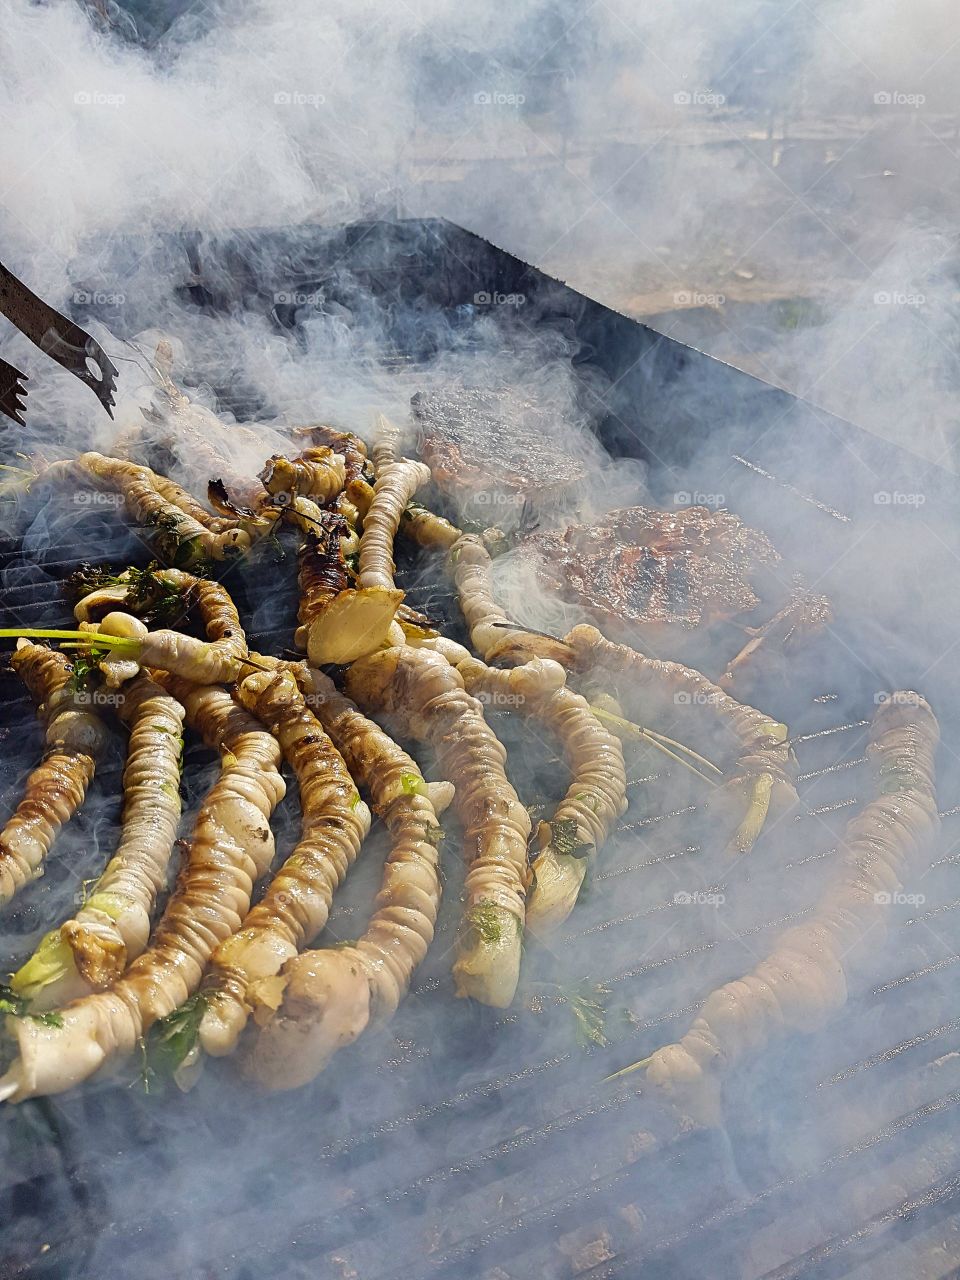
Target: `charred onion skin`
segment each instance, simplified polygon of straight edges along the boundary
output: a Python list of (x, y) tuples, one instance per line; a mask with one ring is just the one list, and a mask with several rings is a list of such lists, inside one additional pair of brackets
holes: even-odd
[(442, 774), (455, 781), (455, 806), (464, 830), (464, 850), (469, 864), (464, 891), (464, 913), (453, 972), (457, 994), (500, 1008), (511, 1004), (518, 981), (528, 879), (527, 852), (531, 818), (504, 773), (506, 751), (484, 720), (482, 704), (467, 693), (461, 676), (442, 656), (425, 650), (397, 646), (380, 651), (352, 665), (346, 677), (348, 695), (363, 708), (396, 719), (402, 731), (435, 746)]
[(338, 949), (309, 951), (286, 963), (276, 1009), (258, 1009), (259, 1033), (245, 1060), (247, 1074), (266, 1088), (283, 1089), (301, 1086), (322, 1071), (338, 1048), (354, 1041), (368, 1026), (381, 1026), (393, 1016), (431, 942), (440, 899), (438, 811), (448, 803), (453, 789), (447, 784), (426, 784), (415, 762), (374, 722), (368, 719), (319, 672), (301, 665), (295, 673), (312, 707), (342, 753), (355, 781), (369, 792), (373, 808), (389, 829), (391, 845), (373, 915), (365, 933), (356, 943)]
[[(457, 665), (468, 692), (489, 704), (516, 707), (522, 715), (533, 717), (560, 741), (573, 778), (550, 823), (541, 822), (537, 832), (540, 852), (532, 864), (534, 878), (525, 914), (529, 929), (542, 935), (559, 926), (573, 909), (585, 875), (588, 857), (596, 856), (626, 808), (626, 774), (621, 743), (595, 716), (585, 698), (566, 687), (564, 668), (549, 659), (535, 659), (522, 666), (506, 669), (491, 668), (476, 659), (467, 659)], [(576, 855), (555, 847), (552, 823), (574, 824), (569, 829), (575, 832)]]
[(345, 474), (345, 486), (349, 486), (352, 482), (363, 479), (367, 462), (367, 450), (365, 444), (361, 438), (350, 432), (341, 431), (325, 424), (310, 424), (312, 425), (296, 428), (293, 434), (297, 437), (309, 440), (313, 446), (325, 448), (344, 458)]
[(102, 721), (76, 697), (70, 686), (72, 667), (61, 654), (21, 639), (10, 661), (36, 700), (46, 727), (44, 760), (27, 778), (23, 798), (0, 833), (0, 906), (8, 902), (28, 883), (42, 874), (44, 861), (62, 825), (78, 810), (94, 775), (97, 757), (108, 735)]
[(76, 1000), (62, 1009), (57, 1026), (26, 1018), (8, 1018), (8, 1026), (20, 1053), (0, 1082), (0, 1099), (18, 1102), (29, 1097), (63, 1092), (90, 1076), (110, 1060), (133, 1053), (146, 1029), (181, 1005), (199, 986), (203, 972), (215, 948), (238, 929), (248, 910), (254, 882), (271, 864), (275, 848), (268, 818), (286, 790), (278, 769), (280, 746), (226, 691), (160, 675), (157, 679), (185, 706), (188, 722), (201, 733), (208, 746), (221, 751), (221, 773), (197, 814), (185, 864), (149, 945), (111, 989)]
[(248, 912), (239, 931), (219, 945), (212, 958), (210, 975), (205, 984), (206, 1007), (200, 1026), (200, 1046), (207, 1052), (219, 1056), (232, 1051), (252, 1009), (250, 987), (274, 975), (325, 927), (334, 893), (346, 877), (370, 828), (370, 815), (339, 752), (307, 705), (290, 670), (255, 671), (241, 682), (237, 692), (241, 702), (278, 741), (299, 782), (303, 829), (294, 851), (272, 879), (261, 900)]
[(337, 595), (349, 588), (349, 577), (344, 558), (341, 541), (348, 531), (346, 521), (339, 513), (325, 512), (321, 527), (307, 530), (298, 554), (298, 583), (299, 587), (298, 628), (295, 634), (295, 642), (299, 648), (306, 650), (310, 628), (321, 616)]
[(685, 1037), (656, 1051), (646, 1064), (646, 1079), (695, 1119), (710, 1124), (719, 1121), (719, 1074), (784, 1032), (819, 1030), (846, 1002), (852, 951), (869, 937), (881, 942), (892, 897), (922, 864), (940, 829), (935, 790), (934, 756), (940, 729), (928, 703), (916, 693), (896, 693), (878, 709), (871, 726), (868, 753), (874, 767), (878, 795), (847, 824), (834, 873), (807, 919), (782, 934), (770, 954), (747, 975), (711, 993)]
[(108, 988), (148, 943), (152, 910), (166, 877), (180, 818), (180, 763), (184, 710), (180, 703), (162, 690), (148, 675), (142, 674), (129, 684), (118, 704), (119, 715), (130, 727), (129, 749), (123, 777), (124, 803), (120, 844), (77, 914), (45, 937), (32, 958), (11, 978), (12, 989), (30, 1000), (33, 1008), (50, 1008), (92, 991)]

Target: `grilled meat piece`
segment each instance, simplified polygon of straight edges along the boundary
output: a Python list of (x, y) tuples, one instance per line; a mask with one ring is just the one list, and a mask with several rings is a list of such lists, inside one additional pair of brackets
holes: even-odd
[(736, 515), (697, 506), (669, 512), (637, 506), (609, 512), (595, 525), (571, 525), (564, 530), (534, 534), (521, 544), (522, 551), (536, 559), (538, 574), (544, 585), (572, 603), (584, 605), (603, 622), (647, 626), (672, 625), (687, 629), (750, 610), (759, 600), (748, 579), (760, 568), (780, 559), (765, 535), (744, 525)]
[(513, 394), (462, 387), (454, 392), (420, 392), (411, 399), (413, 410), (420, 424), (418, 449), (440, 489), (473, 507), (484, 524), (490, 523), (495, 503), (497, 520), (502, 523), (510, 505), (514, 503), (518, 521), (525, 501), (539, 504), (557, 500), (583, 477), (583, 460), (557, 449), (555, 422), (542, 408)]

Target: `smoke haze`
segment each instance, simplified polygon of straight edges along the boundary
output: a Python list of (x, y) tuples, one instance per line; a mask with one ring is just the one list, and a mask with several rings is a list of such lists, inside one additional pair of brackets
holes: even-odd
[[(30, 374), (26, 434), (0, 428), (9, 450), (107, 448), (124, 432), (150, 432), (141, 415), (156, 395), (155, 346), (166, 338), (192, 398), (224, 419), (255, 418), (266, 448), (283, 446), (289, 426), (318, 419), (368, 435), (375, 411), (408, 426), (413, 392), (479, 385), (535, 402), (557, 425), (551, 441), (583, 462), (583, 518), (652, 497), (645, 463), (603, 458), (591, 431), (603, 411), (622, 415), (649, 390), (647, 352), (616, 381), (587, 361), (572, 327), (515, 299), (465, 297), (442, 309), (417, 296), (392, 315), (349, 273), (319, 292), (238, 302), (215, 316), (186, 300), (162, 234), (445, 216), (608, 305), (813, 401), (945, 467), (957, 469), (957, 225), (960, 59), (954, 8), (943, 0), (826, 0), (646, 3), (301, 0), (155, 5), (0, 2), (0, 259), (63, 311), (103, 298), (89, 327), (121, 369), (115, 423), (86, 390), (0, 322), (0, 355)], [(748, 1064), (731, 1084), (741, 1127), (680, 1149), (670, 1183), (646, 1157), (665, 1137), (632, 1095), (601, 1086), (603, 1074), (683, 1033), (712, 983), (745, 972), (815, 897), (852, 807), (868, 791), (863, 724), (881, 694), (911, 680), (958, 705), (949, 634), (956, 620), (956, 513), (896, 476), (863, 474), (812, 413), (780, 459), (747, 453), (779, 474), (797, 463), (830, 507), (812, 511), (806, 491), (764, 487), (751, 513), (784, 552), (783, 589), (798, 564), (841, 604), (830, 664), (803, 657), (774, 695), (796, 738), (807, 811), (735, 870), (707, 860), (696, 786), (638, 749), (630, 758), (634, 806), (557, 948), (530, 947), (521, 1002), (502, 1017), (446, 998), (462, 868), (450, 857), (440, 935), (394, 1025), (343, 1054), (316, 1086), (293, 1098), (258, 1098), (217, 1063), (186, 1097), (142, 1098), (135, 1069), (36, 1115), (53, 1128), (72, 1201), (54, 1204), (23, 1174), (9, 1250), (27, 1268), (62, 1213), (89, 1275), (124, 1276), (129, 1230), (144, 1275), (368, 1277), (598, 1275), (622, 1244), (666, 1251), (663, 1275), (759, 1276), (954, 1170), (953, 1130), (936, 1119), (960, 1088), (953, 1020), (955, 853), (947, 850), (897, 917), (903, 927), (837, 1036), (812, 1037)], [(102, 796), (63, 837), (64, 856), (27, 895), (4, 949), (19, 961), (72, 903), (117, 837), (116, 775), (105, 774)], [(115, 513), (49, 505), (32, 514), (24, 545), (29, 564), (3, 577), (10, 608), (28, 608), (43, 564), (67, 543), (78, 560), (136, 554)], [(764, 440), (752, 401), (709, 401), (719, 375), (694, 363), (667, 388), (670, 404), (645, 409), (645, 422), (689, 399), (745, 441)], [(611, 1051), (581, 1054), (556, 987), (607, 981)], [(754, 478), (708, 447), (653, 497), (706, 490), (733, 509)], [(375, 843), (338, 897), (325, 941), (355, 938), (368, 915), (384, 849)], [(531, 587), (526, 569), (507, 557), (498, 567), (511, 614), (552, 630), (581, 616)], [(290, 602), (278, 587), (243, 603), (251, 632), (289, 644)], [(3, 788), (10, 796), (41, 742), (4, 728)], [(503, 717), (494, 726), (525, 766), (542, 746)], [(551, 759), (523, 775), (531, 800), (556, 787), (559, 770)], [(956, 1261), (935, 1223), (926, 1246), (931, 1278)], [(190, 758), (188, 812), (214, 772), (209, 754)], [(916, 569), (913, 535), (922, 517), (941, 552)], [(277, 815), (278, 846), (288, 850), (298, 821), (294, 795)], [(384, 361), (400, 327), (422, 359)], [(694, 1270), (670, 1269), (671, 1248), (693, 1237)], [(263, 461), (231, 443), (221, 451), (241, 471)], [(202, 492), (209, 475), (185, 460), (176, 476)], [(765, 1217), (763, 1187), (794, 1187)], [(874, 1142), (879, 1126), (916, 1108), (913, 1119)], [(744, 644), (742, 628), (729, 627), (724, 658)], [(80, 1191), (68, 1175), (83, 1155), (88, 1167)], [(276, 322), (277, 307), (296, 312), (296, 328)]]

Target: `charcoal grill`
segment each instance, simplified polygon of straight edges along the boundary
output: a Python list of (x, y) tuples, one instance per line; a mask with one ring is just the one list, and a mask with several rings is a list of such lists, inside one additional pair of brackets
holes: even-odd
[[(163, 259), (172, 295), (213, 315), (238, 308), (265, 313), (296, 342), (303, 310), (276, 297), (321, 293), (348, 306), (361, 287), (378, 297), (385, 312), (384, 363), (429, 359), (439, 328), (416, 323), (427, 312), (466, 324), (477, 293), (523, 295), (523, 324), (557, 326), (576, 339), (601, 439), (613, 455), (643, 458), (653, 496), (722, 491), (727, 506), (767, 530), (790, 562), (835, 599), (838, 620), (791, 681), (769, 679), (752, 697), (792, 726), (807, 813), (751, 855), (748, 875), (706, 868), (689, 833), (693, 796), (685, 779), (635, 761), (626, 828), (603, 855), (589, 893), (550, 952), (532, 945), (521, 1002), (505, 1015), (451, 1000), (447, 973), (459, 882), (450, 855), (438, 941), (389, 1031), (343, 1053), (315, 1084), (293, 1095), (257, 1098), (217, 1067), (183, 1097), (171, 1088), (145, 1097), (132, 1075), (0, 1114), (0, 1277), (362, 1277), (491, 1277), (758, 1277), (774, 1280), (960, 1275), (960, 1010), (949, 994), (958, 972), (960, 771), (949, 591), (956, 578), (955, 479), (819, 409), (620, 316), (465, 231), (437, 220), (311, 228), (118, 246), (111, 285), (128, 297), (123, 311), (98, 313), (119, 334), (148, 325), (162, 299), (136, 286)], [(884, 690), (917, 686), (934, 702), (945, 730), (939, 780), (944, 836), (918, 905), (904, 905), (872, 975), (830, 1030), (778, 1046), (728, 1081), (725, 1131), (681, 1131), (633, 1084), (611, 1089), (602, 1077), (681, 1033), (710, 988), (748, 968), (782, 926), (802, 914), (833, 855), (837, 834), (864, 791), (866, 724)], [(103, 560), (146, 562), (144, 546), (111, 511), (89, 508), (39, 522), (29, 497), (20, 513), (20, 535), (0, 543), (3, 624), (53, 625), (65, 616), (60, 583), (92, 543)], [(93, 868), (116, 813), (72, 823), (43, 877), (4, 918), (4, 958), (24, 953)], [(571, 984), (588, 975), (609, 987), (610, 1047), (583, 1052), (549, 981)], [(230, 579), (256, 644), (280, 652), (290, 639), (294, 599), (272, 594), (269, 610), (254, 607), (269, 565)], [(32, 710), (6, 673), (1, 728), (8, 788), (39, 749)], [(354, 937), (378, 873), (373, 852), (362, 858), (330, 917), (329, 936)], [(265, 411), (249, 394), (204, 369), (225, 407), (248, 420)], [(727, 893), (724, 911), (675, 903), (677, 889)], [(434, 582), (406, 571), (414, 602), (443, 607)], [(197, 790), (208, 758), (195, 749), (186, 774)], [(116, 791), (118, 761), (101, 776), (103, 789)], [(98, 293), (79, 272), (76, 295)]]

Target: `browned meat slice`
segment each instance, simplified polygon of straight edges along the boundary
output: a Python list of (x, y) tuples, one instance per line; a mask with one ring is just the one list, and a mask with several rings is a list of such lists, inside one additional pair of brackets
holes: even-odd
[(719, 617), (731, 617), (754, 608), (759, 600), (749, 580), (762, 566), (777, 563), (778, 555), (764, 534), (745, 526), (736, 515), (697, 506), (668, 512), (638, 506), (611, 511), (594, 525), (572, 525), (563, 530), (534, 534), (521, 544), (524, 551), (536, 559), (538, 576), (544, 585), (572, 603), (582, 604), (605, 622), (690, 628)]
[[(583, 460), (557, 448), (556, 423), (543, 408), (514, 394), (459, 387), (449, 392), (421, 392), (412, 397), (412, 407), (420, 425), (419, 452), (441, 490), (461, 499), (507, 505), (514, 500), (518, 514), (524, 500), (550, 499), (571, 488), (583, 474)], [(499, 522), (507, 512), (497, 509), (486, 511), (487, 523)]]

